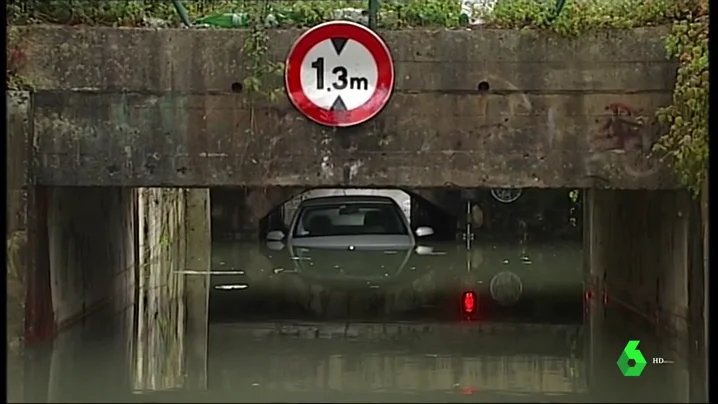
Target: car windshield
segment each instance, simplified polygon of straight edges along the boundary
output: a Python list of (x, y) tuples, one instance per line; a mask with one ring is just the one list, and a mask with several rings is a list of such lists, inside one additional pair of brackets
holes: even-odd
[(409, 233), (401, 216), (403, 213), (390, 203), (349, 203), (344, 204), (313, 206), (306, 207), (301, 210), (298, 222), (294, 231), (294, 237), (332, 236), (353, 235), (404, 235)]

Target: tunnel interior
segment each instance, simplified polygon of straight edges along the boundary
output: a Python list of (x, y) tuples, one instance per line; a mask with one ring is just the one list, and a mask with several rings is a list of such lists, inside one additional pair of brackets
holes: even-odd
[[(222, 377), (277, 381), (275, 370), (285, 354), (268, 355), (264, 352), (303, 352), (306, 361), (324, 361), (327, 351), (351, 368), (355, 378), (373, 377), (379, 383), (386, 368), (375, 366), (368, 355), (387, 355), (400, 340), (408, 352), (438, 351), (447, 353), (461, 351), (463, 355), (504, 355), (508, 365), (517, 370), (524, 355), (535, 358), (544, 365), (564, 368), (571, 376), (551, 387), (557, 391), (584, 391), (587, 387), (585, 378), (586, 342), (582, 327), (586, 311), (581, 254), (582, 230), (581, 191), (569, 189), (492, 190), (488, 189), (321, 189), (260, 192), (278, 202), (255, 220), (257, 230), (214, 240), (209, 310), (210, 338), (253, 364), (239, 373), (218, 347), (210, 351), (210, 379), (216, 388), (227, 389), (230, 385)], [(387, 198), (405, 218), (411, 233), (430, 226), (434, 233), (418, 238), (407, 254), (397, 246), (351, 251), (351, 244), (337, 248), (295, 246), (288, 239), (319, 200), (337, 198), (341, 207), (332, 219), (341, 221), (342, 203), (369, 195)], [(456, 383), (472, 384), (473, 371), (489, 384), (496, 378), (467, 362), (457, 365), (467, 375), (439, 381), (429, 389), (452, 389)], [(274, 230), (286, 235), (282, 241), (267, 239)], [(408, 354), (398, 357), (398, 361), (418, 360)], [(312, 368), (296, 362), (290, 365), (298, 370)], [(313, 386), (313, 377), (295, 376)], [(515, 328), (523, 329), (521, 338), (516, 338)], [(369, 241), (378, 241), (382, 235), (373, 235)], [(409, 374), (406, 370), (395, 369), (396, 374)], [(213, 225), (223, 218), (213, 215)], [(414, 379), (407, 379), (407, 386), (416, 384)], [(229, 209), (212, 207), (215, 213)], [(252, 194), (244, 189), (236, 195)], [(362, 384), (341, 382), (343, 386)], [(329, 381), (335, 387), (339, 381)]]
[[(662, 193), (659, 205), (650, 193), (595, 193), (565, 189), (500, 192), (496, 190), (415, 189), (411, 190), (237, 189), (212, 200), (217, 190), (50, 187), (35, 190), (35, 263), (25, 298), (27, 337), (33, 342), (54, 337), (48, 362), (31, 358), (24, 375), (32, 402), (84, 400), (125, 391), (169, 391), (192, 384), (226, 391), (244, 382), (272, 388), (300, 382), (334, 389), (407, 388), (435, 392), (473, 386), (477, 379), (500, 390), (512, 389), (486, 368), (488, 362), (528, 375), (537, 372), (526, 367), (527, 359), (565, 375), (548, 384), (525, 380), (518, 383), (528, 391), (582, 394), (598, 383), (626, 381), (605, 376), (615, 374), (615, 360), (600, 361), (620, 350), (626, 335), (649, 335), (650, 321), (633, 318), (631, 331), (618, 334), (623, 320), (607, 317), (608, 295), (586, 290), (585, 278), (645, 280), (633, 295), (660, 288), (654, 297), (674, 306), (698, 299), (696, 274), (681, 273), (656, 256), (656, 251), (680, 251), (682, 238), (699, 231), (687, 221), (694, 213), (678, 194)], [(270, 246), (267, 234), (272, 231), (292, 232), (292, 216), (299, 216), (312, 200), (328, 198), (327, 192), (341, 198), (371, 194), (388, 199), (415, 234), (416, 243), (405, 254), (397, 247), (363, 251), (302, 247), (289, 251), (288, 244)], [(635, 260), (662, 272), (639, 272), (619, 262), (616, 251), (628, 244)], [(103, 370), (84, 376), (94, 387), (113, 379), (113, 388), (78, 389), (78, 372), (96, 367)], [(678, 224), (649, 218), (675, 210), (683, 213)], [(646, 352), (669, 352), (646, 336)], [(700, 371), (689, 377), (675, 368), (685, 382), (699, 385)], [(319, 368), (343, 377), (320, 382)], [(360, 209), (348, 209), (348, 215), (377, 208), (363, 200)], [(91, 316), (113, 312), (92, 330)], [(601, 261), (618, 271), (597, 273)], [(442, 378), (440, 369), (451, 369), (452, 377)], [(420, 237), (420, 229), (429, 227), (436, 231)], [(659, 374), (651, 373), (644, 383), (654, 383)], [(392, 367), (375, 359), (392, 357)], [(225, 226), (223, 232), (210, 232), (210, 226)], [(639, 238), (647, 227), (655, 237)], [(227, 220), (227, 211), (245, 222)], [(387, 375), (403, 374), (401, 384)], [(684, 251), (687, 257), (700, 256), (699, 251)], [(416, 384), (424, 376), (436, 381)], [(681, 294), (681, 284), (694, 294)], [(425, 352), (440, 352), (428, 360)], [(102, 368), (98, 359), (114, 365)], [(626, 385), (622, 391), (638, 391)]]
[[(252, 322), (285, 319), (321, 321), (407, 321), (428, 319), (442, 321), (525, 321), (532, 318), (547, 322), (580, 322), (582, 314), (581, 191), (568, 189), (341, 189), (318, 188), (309, 190), (291, 189), (260, 189), (212, 190), (213, 268), (210, 308), (210, 322)], [(304, 205), (322, 198), (345, 198), (349, 201), (369, 195), (387, 198), (406, 220), (410, 232), (415, 233), (421, 228), (432, 228), (432, 234), (416, 238), (415, 245), (407, 250), (394, 246), (383, 248), (325, 248), (321, 245), (297, 247), (288, 238), (296, 214), (299, 218)], [(265, 207), (248, 212), (245, 205), (248, 198)], [(267, 239), (268, 233), (278, 231), (285, 236), (281, 241)]]
[[(358, 189), (324, 188), (306, 189), (275, 187), (275, 191), (246, 188), (216, 188), (211, 190), (212, 202), (212, 227), (214, 239), (263, 240), (270, 230), (286, 230), (296, 209), (302, 200), (318, 196), (343, 195), (384, 194), (395, 199), (414, 228), (429, 225), (434, 231), (431, 240), (444, 241), (461, 239), (469, 226), (479, 239), (512, 241), (520, 238), (580, 240), (582, 209), (581, 192), (577, 189), (493, 188), (456, 189), (452, 188), (396, 189)], [(261, 217), (256, 218), (257, 212), (248, 207), (248, 196), (263, 192), (263, 208), (259, 209)]]

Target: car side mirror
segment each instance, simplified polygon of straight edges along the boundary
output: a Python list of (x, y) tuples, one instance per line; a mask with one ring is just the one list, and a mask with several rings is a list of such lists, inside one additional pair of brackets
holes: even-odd
[(275, 230), (268, 232), (266, 236), (267, 241), (282, 241), (285, 237), (285, 233), (281, 230)]
[(429, 236), (434, 234), (434, 230), (430, 227), (425, 226), (421, 226), (416, 229), (415, 233), (417, 237), (424, 237)]

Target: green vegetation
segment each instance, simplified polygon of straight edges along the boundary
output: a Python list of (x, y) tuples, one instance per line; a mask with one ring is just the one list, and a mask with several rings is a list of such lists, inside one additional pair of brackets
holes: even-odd
[(681, 181), (695, 196), (699, 195), (707, 178), (709, 153), (708, 128), (709, 67), (708, 46), (708, 0), (701, 11), (673, 24), (672, 33), (666, 39), (666, 46), (668, 53), (679, 61), (679, 65), (672, 105), (658, 111), (657, 117), (661, 123), (669, 125), (669, 132), (660, 138), (657, 148), (666, 152), (671, 158), (673, 166)]
[[(667, 51), (680, 62), (673, 105), (660, 111), (658, 117), (669, 129), (658, 145), (671, 159), (684, 185), (697, 194), (706, 176), (708, 161), (707, 119), (708, 109), (708, 0), (567, 0), (561, 12), (555, 15), (556, 0), (500, 0), (492, 10), (477, 11), (484, 27), (512, 29), (531, 28), (552, 31), (569, 37), (589, 30), (607, 28), (623, 29), (644, 26), (673, 24), (673, 34), (666, 38)], [(274, 99), (278, 94), (277, 89), (263, 89), (262, 84), (266, 75), (281, 74), (283, 65), (265, 59), (269, 37), (265, 31), (269, 28), (309, 27), (335, 18), (334, 10), (346, 8), (366, 9), (368, 0), (184, 0), (184, 5), (192, 19), (219, 13), (243, 13), (252, 33), (245, 44), (245, 51), (250, 55), (250, 75), (243, 86), (251, 93)], [(48, 23), (78, 25), (130, 26), (154, 25), (152, 21), (168, 21), (171, 26), (180, 26), (180, 18), (171, 0), (17, 0), (6, 5), (9, 24)], [(377, 27), (388, 29), (396, 29), (420, 27), (452, 29), (461, 27), (459, 0), (381, 0)]]
[(6, 85), (8, 90), (31, 90), (32, 86), (27, 78), (19, 74), (18, 71), (24, 62), (24, 56), (18, 44), (20, 39), (17, 31), (12, 29), (8, 29), (8, 34), (6, 38), (6, 59), (7, 63), (6, 74)]
[[(554, 15), (556, 5), (554, 0), (500, 0), (491, 11), (477, 10), (477, 14), (485, 21), (487, 27), (504, 28), (534, 28), (551, 30), (567, 35), (577, 34), (583, 31), (598, 28), (627, 28), (641, 26), (665, 24), (688, 18), (706, 1), (696, 0), (568, 0), (559, 16)], [(76, 25), (135, 26), (142, 25), (145, 18), (158, 18), (180, 25), (180, 18), (171, 0), (29, 0), (19, 1), (15, 0), (6, 5), (10, 24), (46, 23)], [(268, 13), (282, 17), (272, 21), (274, 25), (282, 27), (306, 27), (334, 19), (334, 10), (348, 8), (365, 9), (369, 0), (183, 0), (184, 5), (192, 19), (218, 13), (245, 13), (263, 23)], [(380, 0), (379, 27), (392, 29), (417, 27), (456, 28), (461, 25), (459, 0)]]

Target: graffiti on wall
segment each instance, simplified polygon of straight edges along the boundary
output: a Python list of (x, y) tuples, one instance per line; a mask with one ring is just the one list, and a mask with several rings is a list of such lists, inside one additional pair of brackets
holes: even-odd
[(646, 117), (641, 110), (620, 102), (614, 102), (606, 106), (607, 115), (600, 124), (598, 131), (592, 139), (592, 147), (593, 153), (604, 154), (608, 152), (623, 154), (619, 159), (622, 167), (627, 174), (636, 177), (644, 177), (652, 175), (658, 172), (660, 166), (651, 152), (659, 134), (658, 128), (651, 119)]
[(605, 109), (611, 113), (600, 126), (599, 132), (593, 140), (600, 144), (598, 146), (602, 151), (613, 150), (620, 150), (624, 151), (639, 150), (646, 153), (650, 152), (654, 142), (651, 138), (651, 129), (647, 123), (645, 117), (641, 116), (641, 111), (633, 108), (625, 104), (616, 102), (607, 105)]

